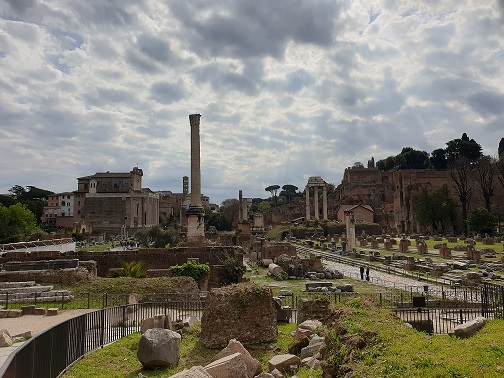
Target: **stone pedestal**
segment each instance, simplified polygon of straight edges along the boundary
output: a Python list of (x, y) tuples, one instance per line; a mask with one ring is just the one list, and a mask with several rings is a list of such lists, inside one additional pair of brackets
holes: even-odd
[(410, 242), (410, 241), (405, 239), (401, 239), (399, 245), (399, 251), (402, 252), (407, 252), (409, 248)]
[(187, 216), (187, 230), (186, 241), (189, 243), (200, 243), (206, 241), (204, 230), (204, 215), (201, 208), (197, 207), (190, 207), (186, 214)]

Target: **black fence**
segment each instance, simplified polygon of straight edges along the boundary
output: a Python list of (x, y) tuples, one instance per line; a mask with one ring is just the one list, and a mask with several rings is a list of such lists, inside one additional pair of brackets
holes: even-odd
[(64, 309), (100, 309), (118, 306), (127, 305), (132, 301), (151, 302), (162, 302), (203, 300), (207, 297), (207, 292), (186, 293), (160, 293), (142, 294), (135, 299), (129, 294), (118, 294), (79, 292), (72, 293), (65, 290), (60, 292), (55, 292), (50, 296), (42, 292), (18, 293), (10, 293), (6, 292), (0, 294), (0, 305), (7, 309), (17, 309), (26, 306), (31, 305)]
[(166, 302), (149, 302), (137, 304), (120, 306), (98, 310), (70, 319), (42, 333), (28, 341), (14, 353), (10, 355), (6, 362), (0, 369), (0, 376), (6, 378), (55, 378), (71, 364), (86, 354), (135, 332), (139, 331), (142, 320), (159, 314), (170, 315), (171, 321), (181, 321), (191, 315), (201, 320), (205, 299), (194, 299), (190, 297), (186, 300), (177, 300)]
[[(410, 308), (394, 309), (393, 312), (405, 322), (409, 324), (414, 328), (429, 334), (444, 334), (448, 333), (458, 325), (472, 320), (483, 315), (480, 308), (420, 308)], [(486, 317), (489, 318), (493, 318), (494, 313), (488, 313)]]
[(482, 293), (483, 293), (482, 308), (483, 316), (487, 316), (489, 314), (493, 314), (497, 318), (504, 319), (504, 286), (488, 283), (483, 284)]

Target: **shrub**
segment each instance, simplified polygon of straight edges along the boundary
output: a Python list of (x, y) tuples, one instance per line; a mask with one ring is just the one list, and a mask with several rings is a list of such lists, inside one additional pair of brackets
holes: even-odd
[(141, 278), (146, 278), (146, 270), (145, 265), (143, 261), (136, 262), (132, 262), (124, 262), (122, 265), (122, 270), (116, 271), (112, 273), (112, 277), (120, 277)]
[(170, 269), (173, 276), (185, 276), (193, 278), (198, 284), (202, 278), (209, 274), (210, 268), (208, 264), (200, 264), (195, 261), (191, 260), (181, 265), (176, 265), (171, 267)]
[(221, 261), (222, 267), (222, 279), (224, 284), (229, 284), (238, 283), (241, 278), (246, 270), (245, 266), (238, 261), (235, 257), (228, 255)]

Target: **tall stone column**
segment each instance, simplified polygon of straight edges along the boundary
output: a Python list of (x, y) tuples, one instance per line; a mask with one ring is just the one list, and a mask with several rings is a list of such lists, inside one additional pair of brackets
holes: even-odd
[(200, 162), (200, 119), (201, 115), (197, 114), (189, 115), (191, 131), (191, 205), (186, 213), (187, 217), (187, 230), (186, 241), (190, 243), (201, 243), (205, 242), (204, 227), (204, 218), (201, 200), (201, 185)]
[(325, 184), (323, 187), (323, 220), (327, 220), (328, 218), (327, 198), (327, 187)]
[(201, 115), (197, 114), (193, 114), (189, 116), (191, 129), (191, 206), (196, 207), (201, 207), (201, 185), (200, 162), (200, 119)]
[(319, 209), (318, 196), (318, 186), (314, 186), (314, 201), (315, 215), (315, 219), (318, 220), (320, 219)]
[(310, 220), (310, 189), (308, 185), (305, 188), (306, 207), (305, 220), (308, 221)]
[(239, 214), (238, 221), (240, 221), (240, 222), (244, 220), (243, 217), (243, 197), (242, 190), (239, 190)]

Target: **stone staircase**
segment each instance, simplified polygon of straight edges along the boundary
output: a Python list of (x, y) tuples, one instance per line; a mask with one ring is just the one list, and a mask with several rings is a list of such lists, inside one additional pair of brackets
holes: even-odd
[(5, 305), (8, 303), (28, 303), (26, 304), (49, 302), (53, 303), (58, 302), (67, 302), (73, 300), (73, 296), (70, 290), (53, 290), (53, 286), (48, 286), (36, 285), (35, 281), (26, 281), (24, 282), (0, 282), (0, 305)]

